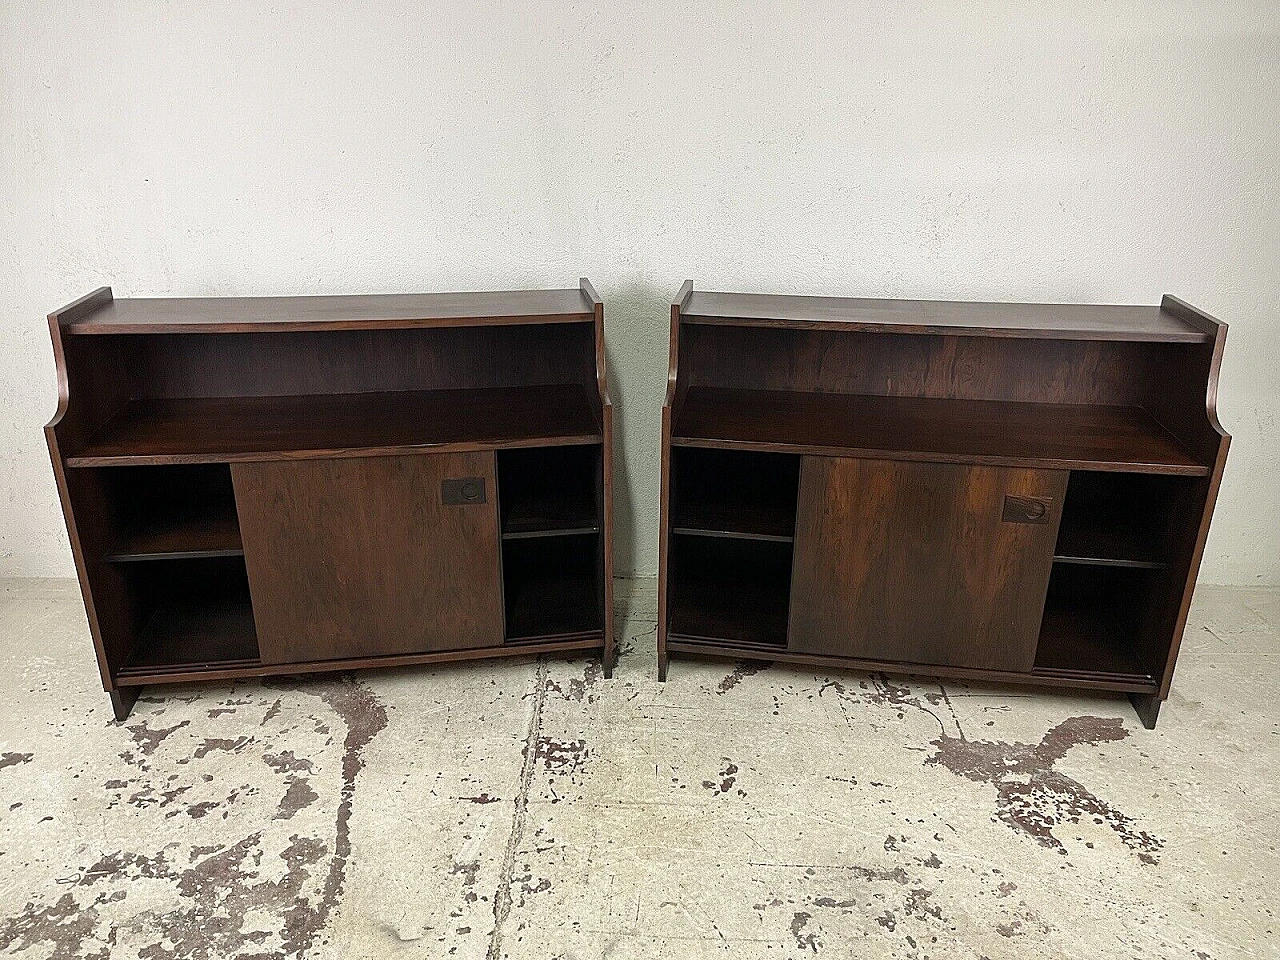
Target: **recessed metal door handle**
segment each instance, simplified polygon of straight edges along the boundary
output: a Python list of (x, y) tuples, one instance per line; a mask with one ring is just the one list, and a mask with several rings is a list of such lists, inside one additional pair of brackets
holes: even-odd
[(1052, 498), (1011, 495), (1006, 495), (1001, 519), (1006, 522), (1047, 524), (1050, 514), (1050, 508), (1053, 502)]
[(467, 477), (463, 478), (448, 479), (442, 480), (442, 500), (445, 505), (481, 504), (486, 503), (485, 477)]

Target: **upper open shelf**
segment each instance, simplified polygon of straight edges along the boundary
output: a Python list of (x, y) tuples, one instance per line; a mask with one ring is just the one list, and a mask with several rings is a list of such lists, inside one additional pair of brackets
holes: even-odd
[(593, 443), (601, 440), (601, 430), (586, 388), (576, 383), (485, 388), (298, 396), (145, 399), (132, 401), (65, 461), (73, 467), (143, 464), (235, 462), (266, 459), (391, 454), (427, 448), (456, 450)]
[(1213, 333), (1176, 312), (1177, 307), (1124, 305), (999, 303), (893, 300), (761, 294), (693, 291), (680, 309), (684, 323), (836, 330), (891, 333), (1030, 338), (1196, 343), (1213, 341)]
[(1152, 418), (1140, 408), (1106, 406), (750, 390), (692, 386), (675, 413), (671, 440), (674, 445), (729, 448), (1063, 469), (1118, 470), (1139, 473), (1205, 475), (1209, 467), (1196, 461)]
[(65, 334), (123, 334), (212, 333), (363, 329), (500, 324), (534, 324), (592, 321), (593, 305), (581, 288), (487, 292), (374, 295), (277, 297), (152, 298), (106, 300), (89, 312), (62, 325)]

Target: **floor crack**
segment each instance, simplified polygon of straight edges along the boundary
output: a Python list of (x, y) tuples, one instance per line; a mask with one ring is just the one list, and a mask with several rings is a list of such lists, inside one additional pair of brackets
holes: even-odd
[(501, 867), (499, 882), (493, 901), (494, 925), (486, 960), (501, 960), (503, 928), (513, 903), (511, 889), (516, 857), (523, 839), (530, 791), (538, 756), (538, 748), (548, 684), (549, 668), (545, 657), (539, 657), (535, 680), (535, 697), (525, 741), (519, 788), (515, 799), (511, 829)]

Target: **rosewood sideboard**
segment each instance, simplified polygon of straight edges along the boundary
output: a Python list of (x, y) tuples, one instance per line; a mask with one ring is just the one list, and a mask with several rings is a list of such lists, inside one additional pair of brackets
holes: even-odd
[(109, 288), (100, 289), (49, 316), (59, 382), (58, 410), (46, 433), (103, 683), (119, 719), (126, 717), (144, 685), (568, 651), (597, 651), (609, 675), (614, 657), (611, 593), (612, 410), (606, 386), (602, 302), (584, 278), (578, 288), (487, 293), (263, 298), (114, 299)]
[(1125, 692), (1148, 728), (1167, 697), (1230, 440), (1215, 417), (1216, 385), (1227, 326), (1171, 295), (1155, 306), (919, 302), (701, 292), (686, 283), (671, 308), (670, 375), (663, 415), (658, 672), (664, 680), (671, 654), (695, 654)]

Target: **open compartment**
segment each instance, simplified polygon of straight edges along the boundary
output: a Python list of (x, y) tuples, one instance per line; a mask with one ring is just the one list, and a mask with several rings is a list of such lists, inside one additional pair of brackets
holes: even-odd
[(673, 637), (733, 643), (749, 647), (782, 648), (786, 646), (791, 574), (792, 544), (788, 542), (709, 537), (677, 534), (671, 538), (668, 631)]
[(244, 561), (239, 556), (200, 559), (160, 560), (144, 565), (133, 565), (125, 572), (137, 629), (127, 661), (118, 672), (118, 678), (229, 666), (242, 666), (258, 663), (259, 652)]
[(1145, 661), (1145, 632), (1152, 627), (1152, 616), (1160, 585), (1159, 571), (1144, 568), (1064, 563), (1055, 563), (1051, 574), (1035, 661), (1035, 672), (1104, 679), (1150, 681), (1155, 674), (1155, 665)]
[[(1004, 465), (1060, 469), (1063, 462), (1136, 472), (1204, 476), (1213, 462), (1193, 428), (1179, 428), (1185, 408), (1172, 391), (1155, 389), (1203, 343), (1047, 338), (1013, 327), (996, 336), (979, 336), (966, 329), (956, 335), (833, 329), (828, 325), (769, 328), (691, 321), (682, 325), (679, 352), (682, 386), (672, 410), (672, 445), (953, 462), (998, 462)], [(1000, 312), (1017, 324), (1024, 304)], [(1143, 323), (1163, 324), (1159, 311), (1150, 311)], [(981, 320), (988, 305), (974, 305), (973, 323)], [(1204, 335), (1186, 329), (1178, 333), (1200, 341)], [(879, 322), (868, 314), (862, 323)]]
[(1054, 558), (1060, 563), (1098, 564), (1159, 569), (1168, 566), (1180, 503), (1186, 497), (1191, 480), (1161, 475), (1107, 472), (1071, 471)]
[[(111, 341), (112, 371), (119, 371), (113, 394), (65, 451), (68, 464), (74, 467), (273, 459), (278, 454), (322, 456), (357, 448), (390, 453), (427, 446), (485, 443), (497, 446), (599, 441), (601, 433), (594, 359), (594, 324), (585, 322), (413, 328), (370, 331), (346, 329), (224, 333), (213, 337), (188, 333), (136, 334), (91, 338)], [(78, 364), (93, 362), (87, 353)]]
[(97, 472), (108, 531), (106, 559), (115, 562), (186, 558), (237, 556), (243, 553), (229, 464), (199, 464), (101, 468)]
[(589, 445), (504, 450), (497, 453), (499, 498), (503, 539), (593, 533), (599, 530), (597, 486), (601, 467), (601, 447)]
[(795, 455), (696, 448), (672, 449), (672, 469), (671, 522), (675, 533), (696, 535), (790, 541), (794, 535), (800, 464), (800, 457)]
[(502, 549), (503, 590), (505, 610), (505, 639), (510, 642), (571, 636), (604, 629), (604, 597), (599, 556), (599, 533), (589, 533), (543, 538), (518, 538), (504, 541)]

